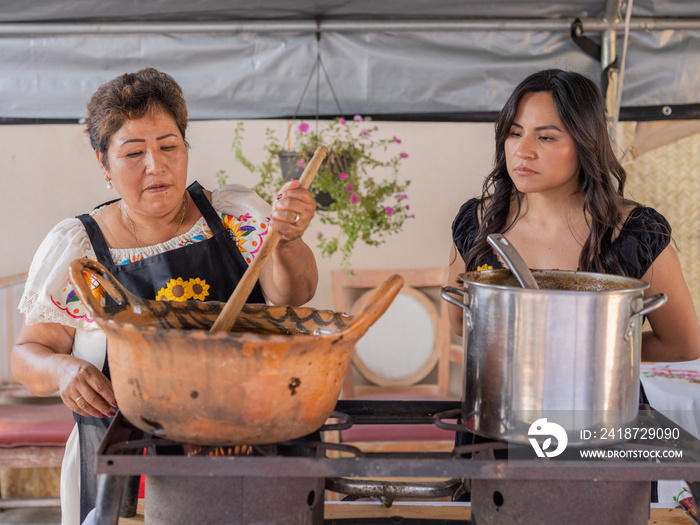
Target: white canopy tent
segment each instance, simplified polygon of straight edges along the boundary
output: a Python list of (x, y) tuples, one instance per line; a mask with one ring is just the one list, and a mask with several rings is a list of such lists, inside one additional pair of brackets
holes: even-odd
[[(533, 71), (547, 67), (574, 69), (604, 80), (613, 109), (620, 77), (623, 42), (627, 30), (628, 40), (621, 100), (623, 120), (658, 120), (698, 118), (700, 105), (700, 2), (679, 0), (635, 0), (626, 22), (627, 4), (620, 0), (515, 1), (464, 0), (460, 1), (400, 0), (371, 1), (317, 0), (242, 2), (238, 0), (140, 0), (95, 2), (88, 0), (4, 1), (0, 16), (0, 122), (43, 122), (82, 119), (89, 96), (102, 83), (121, 73), (151, 65), (171, 73), (184, 88), (192, 119), (271, 118), (305, 115), (363, 114), (386, 119), (476, 121), (491, 120), (517, 82)], [(322, 67), (311, 73), (319, 56)]]

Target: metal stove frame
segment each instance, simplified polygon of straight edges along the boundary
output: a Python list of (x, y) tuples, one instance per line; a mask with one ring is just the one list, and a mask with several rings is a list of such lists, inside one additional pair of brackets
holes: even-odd
[[(484, 453), (515, 446), (511, 444), (493, 442), (457, 447), (451, 452), (429, 453), (366, 453), (354, 447), (317, 441), (294, 440), (281, 445), (308, 446), (322, 450), (339, 450), (351, 456), (338, 458), (303, 456), (197, 456), (173, 455), (171, 448), (181, 445), (158, 437), (145, 441), (143, 432), (134, 427), (118, 413), (107, 432), (95, 459), (99, 480), (96, 525), (116, 525), (123, 499), (117, 502), (114, 494), (128, 493), (129, 479), (142, 474), (166, 476), (203, 476), (275, 478), (296, 477), (327, 478), (327, 488), (332, 489), (334, 478), (378, 477), (466, 479), (563, 480), (584, 482), (592, 480), (620, 482), (666, 480), (686, 480), (697, 504), (700, 500), (700, 440), (681, 429), (681, 438), (678, 443), (669, 444), (662, 441), (638, 443), (622, 443), (610, 447), (621, 449), (634, 445), (683, 450), (683, 459), (656, 463), (615, 460), (596, 461), (586, 460), (586, 466), (575, 460), (518, 460), (480, 459)], [(457, 401), (373, 401), (339, 400), (332, 417), (342, 421), (337, 424), (324, 426), (321, 430), (342, 430), (354, 424), (434, 424), (450, 429), (467, 430), (462, 426), (444, 422), (459, 415), (461, 404)], [(660, 413), (645, 405), (640, 405), (640, 414), (658, 428), (678, 427)], [(127, 509), (121, 515), (133, 515), (136, 502), (127, 503)], [(155, 455), (142, 455), (145, 447), (155, 451)], [(449, 521), (445, 523), (469, 523), (464, 521)], [(466, 459), (465, 453), (475, 456)]]

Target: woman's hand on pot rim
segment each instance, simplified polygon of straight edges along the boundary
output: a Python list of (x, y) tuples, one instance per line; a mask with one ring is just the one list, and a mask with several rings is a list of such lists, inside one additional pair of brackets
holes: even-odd
[(272, 206), (269, 225), (280, 233), (282, 241), (293, 241), (301, 238), (308, 227), (315, 214), (316, 204), (314, 197), (308, 189), (300, 188), (298, 179), (292, 179), (283, 185)]

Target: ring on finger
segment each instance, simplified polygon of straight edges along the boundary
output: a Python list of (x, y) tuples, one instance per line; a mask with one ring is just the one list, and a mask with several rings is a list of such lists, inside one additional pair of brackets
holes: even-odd
[(75, 400), (76, 406), (80, 400), (83, 399), (83, 396), (78, 396)]
[(293, 224), (297, 224), (300, 218), (299, 212), (295, 214), (295, 220), (294, 218)]

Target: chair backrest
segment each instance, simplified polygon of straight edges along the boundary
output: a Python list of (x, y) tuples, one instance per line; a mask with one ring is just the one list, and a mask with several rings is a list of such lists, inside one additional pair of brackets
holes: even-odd
[(394, 273), (404, 277), (404, 287), (387, 311), (358, 342), (353, 352), (352, 361), (345, 378), (342, 396), (347, 399), (353, 397), (392, 394), (425, 394), (448, 397), (450, 389), (450, 360), (459, 360), (460, 352), (453, 348), (447, 312), (447, 304), (439, 296), (440, 288), (447, 283), (448, 267), (433, 267), (412, 269), (357, 269), (352, 275), (342, 270), (332, 270), (331, 279), (335, 310), (355, 314), (364, 306), (372, 291)]
[(22, 324), (22, 317), (17, 308), (24, 289), (27, 273), (0, 278), (0, 332), (1, 336), (0, 341), (0, 395), (27, 395), (26, 390), (14, 381), (10, 369), (10, 355), (18, 332)]

